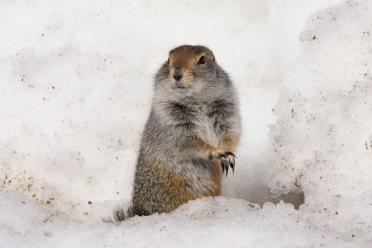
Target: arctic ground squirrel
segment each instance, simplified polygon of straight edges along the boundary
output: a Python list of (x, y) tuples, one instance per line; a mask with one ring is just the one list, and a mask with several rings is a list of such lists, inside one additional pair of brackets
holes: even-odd
[(234, 171), (235, 163), (235, 151), (239, 141), (241, 124), (237, 96), (232, 83), (228, 75), (217, 63), (213, 52), (205, 46), (197, 46), (183, 45), (170, 51), (168, 59), (161, 67), (155, 77), (154, 92), (151, 110), (142, 136), (136, 168), (132, 200), (130, 209), (126, 211), (118, 210), (114, 213), (117, 221), (136, 215), (149, 215), (155, 213), (168, 212), (189, 201), (197, 198), (220, 195), (221, 189), (221, 176), (228, 173), (229, 167)]

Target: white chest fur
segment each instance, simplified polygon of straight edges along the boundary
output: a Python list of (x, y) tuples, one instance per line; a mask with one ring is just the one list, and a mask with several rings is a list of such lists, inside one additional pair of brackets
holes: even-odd
[(214, 120), (210, 117), (208, 115), (208, 111), (206, 106), (200, 106), (197, 111), (195, 123), (196, 125), (196, 129), (200, 137), (211, 145), (215, 147), (218, 147), (220, 137), (219, 136), (215, 131), (214, 126), (215, 125)]

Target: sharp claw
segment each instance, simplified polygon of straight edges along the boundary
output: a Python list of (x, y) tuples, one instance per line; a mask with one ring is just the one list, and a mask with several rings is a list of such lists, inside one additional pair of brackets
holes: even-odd
[(221, 153), (222, 154), (218, 154), (218, 157), (221, 158), (226, 158), (226, 155)]
[(226, 173), (225, 171), (226, 175), (227, 177), (229, 167), (229, 163), (228, 160), (225, 159), (221, 161), (223, 166), (226, 171)]
[(230, 167), (234, 167), (234, 162), (233, 161), (229, 161), (229, 163)]
[(220, 164), (222, 168), (222, 174), (226, 173), (225, 174), (227, 177), (229, 168), (229, 166), (232, 170), (234, 174), (235, 166), (235, 159), (236, 157), (234, 153), (230, 152), (224, 152), (222, 153), (217, 153), (213, 154), (212, 152), (209, 156), (209, 159), (213, 160), (214, 159), (218, 159), (220, 160)]
[(235, 159), (236, 157), (236, 155), (234, 153), (230, 152), (225, 152), (225, 155), (228, 156), (229, 156), (229, 155), (234, 157)]
[(234, 174), (235, 162), (235, 156), (234, 154), (230, 152), (225, 152), (228, 154), (229, 154), (228, 160), (229, 164), (229, 165), (232, 169)]

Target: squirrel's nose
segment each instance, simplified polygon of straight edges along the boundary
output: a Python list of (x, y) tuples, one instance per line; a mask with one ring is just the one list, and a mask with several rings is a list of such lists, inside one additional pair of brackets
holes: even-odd
[(173, 78), (177, 81), (178, 81), (182, 78), (182, 74), (179, 74), (177, 73), (173, 75)]

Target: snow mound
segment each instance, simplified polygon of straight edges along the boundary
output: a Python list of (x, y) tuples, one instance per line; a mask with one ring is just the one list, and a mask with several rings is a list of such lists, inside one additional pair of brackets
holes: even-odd
[(343, 239), (350, 240), (358, 237), (372, 243), (372, 182), (372, 149), (371, 145), (372, 129), (372, 76), (371, 72), (372, 58), (372, 35), (368, 34), (372, 31), (372, 6), (370, 1), (346, 1), (341, 4), (324, 9), (310, 16), (304, 29), (300, 34), (297, 54), (288, 60), (282, 74), (284, 87), (281, 91), (278, 102), (273, 111), (277, 117), (276, 124), (271, 126), (271, 149), (264, 157), (270, 157), (271, 175), (268, 179), (271, 191), (276, 194), (283, 194), (293, 191), (300, 191), (304, 193), (305, 203), (302, 210), (308, 213), (313, 213), (312, 224), (323, 230), (337, 230)]
[(289, 204), (282, 203), (277, 205), (267, 204), (261, 209), (257, 206), (242, 200), (221, 197), (198, 200), (189, 203), (169, 214), (154, 215), (145, 217), (134, 217), (118, 225), (107, 223), (92, 223), (88, 224), (75, 221), (64, 215), (43, 208), (39, 205), (33, 203), (20, 193), (13, 191), (0, 193), (0, 204), (2, 208), (0, 215), (0, 233), (1, 247), (11, 248), (16, 247), (127, 247), (135, 248), (142, 247), (262, 247), (362, 247), (338, 240), (335, 234), (320, 232), (310, 227), (305, 219)]

